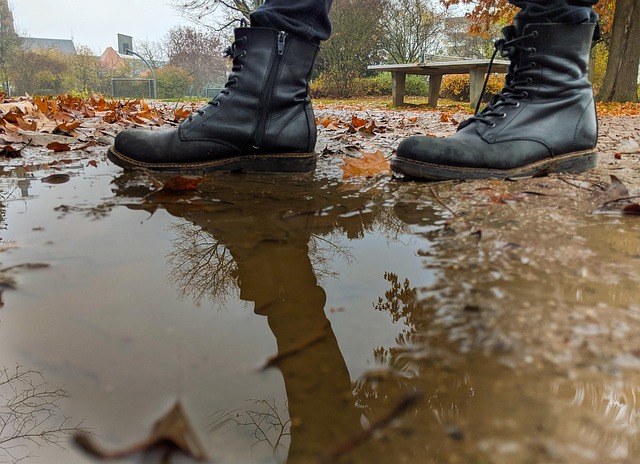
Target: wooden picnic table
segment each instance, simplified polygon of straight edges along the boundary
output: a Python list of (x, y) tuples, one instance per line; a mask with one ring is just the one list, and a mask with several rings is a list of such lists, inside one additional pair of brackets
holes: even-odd
[[(422, 63), (410, 64), (370, 65), (367, 69), (384, 72), (392, 72), (392, 97), (394, 106), (402, 106), (404, 103), (406, 75), (411, 74), (425, 75), (429, 76), (429, 85), (428, 106), (436, 108), (443, 75), (448, 74), (470, 74), (470, 103), (473, 108), (479, 99), (490, 60), (486, 59), (462, 59), (453, 61), (431, 61)], [(506, 73), (510, 62), (506, 60), (494, 60), (491, 72)]]

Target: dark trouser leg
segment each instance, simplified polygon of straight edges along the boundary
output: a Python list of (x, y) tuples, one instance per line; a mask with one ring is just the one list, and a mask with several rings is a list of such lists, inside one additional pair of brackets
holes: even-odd
[(266, 0), (264, 4), (250, 15), (252, 25), (280, 30), (290, 33), (302, 39), (318, 43), (329, 38), (331, 31), (331, 25), (329, 19), (329, 13), (333, 0)]
[(591, 7), (596, 4), (599, 0), (509, 0), (510, 3), (522, 9), (518, 14), (518, 18), (526, 18), (528, 22), (534, 21), (570, 24), (575, 24), (588, 22), (595, 23), (597, 20), (597, 14), (593, 11)]

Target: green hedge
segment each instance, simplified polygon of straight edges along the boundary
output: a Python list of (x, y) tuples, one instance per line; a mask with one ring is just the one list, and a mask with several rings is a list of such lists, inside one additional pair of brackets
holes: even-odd
[[(390, 73), (380, 73), (372, 77), (354, 79), (349, 83), (348, 90), (348, 97), (381, 96), (390, 96), (392, 93), (392, 78)], [(321, 75), (311, 83), (311, 92), (313, 97), (320, 98), (344, 97), (343, 92), (334, 87), (332, 76)], [(428, 82), (424, 76), (412, 75), (407, 75), (406, 80), (406, 95), (415, 96), (428, 96)]]

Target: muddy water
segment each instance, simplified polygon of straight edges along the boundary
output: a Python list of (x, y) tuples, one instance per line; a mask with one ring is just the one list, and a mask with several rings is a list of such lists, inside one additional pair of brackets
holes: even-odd
[[(2, 179), (0, 362), (6, 369), (0, 378), (0, 463), (27, 456), (30, 463), (85, 463), (94, 462), (69, 440), (75, 428), (90, 432), (106, 450), (122, 449), (149, 436), (154, 423), (179, 400), (193, 432), (212, 463), (532, 463), (597, 462), (630, 463), (640, 461), (640, 343), (637, 336), (640, 325), (640, 224), (632, 218), (594, 214), (581, 208), (557, 210), (557, 199), (536, 199), (519, 213), (508, 207), (463, 210), (448, 193), (459, 187), (441, 187), (436, 196), (427, 186), (384, 179), (358, 185), (345, 184), (332, 175), (300, 176), (217, 175), (199, 185), (197, 192), (157, 192), (156, 181), (143, 174), (125, 175), (108, 164), (89, 165), (81, 160), (61, 170), (71, 176), (41, 180), (54, 172), (49, 167), (5, 168)], [(115, 462), (163, 462), (163, 451), (154, 450)], [(15, 437), (32, 429), (41, 436), (28, 440)], [(176, 452), (170, 462), (193, 462)]]

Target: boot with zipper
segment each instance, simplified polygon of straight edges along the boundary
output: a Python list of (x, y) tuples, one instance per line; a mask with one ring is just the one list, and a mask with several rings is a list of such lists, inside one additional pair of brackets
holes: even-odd
[(308, 82), (318, 48), (316, 44), (306, 42), (284, 32), (261, 27), (242, 27), (235, 30), (235, 41), (228, 52), (233, 60), (232, 71), (223, 91), (204, 107), (185, 119), (176, 129), (164, 130), (128, 129), (118, 134), (107, 155), (110, 160), (123, 168), (143, 168), (162, 171), (205, 171), (280, 172), (309, 172), (315, 168), (316, 125), (308, 90)]
[(444, 138), (414, 136), (402, 141), (391, 163), (393, 171), (414, 178), (428, 180), (506, 178), (535, 176), (558, 172), (582, 172), (596, 167), (597, 120), (593, 90), (588, 78), (589, 55), (595, 25), (587, 23), (579, 24), (528, 24), (519, 21), (503, 30), (504, 38), (496, 42), (496, 52), (511, 61), (503, 90), (493, 98), (485, 109), (461, 124), (454, 135)]

